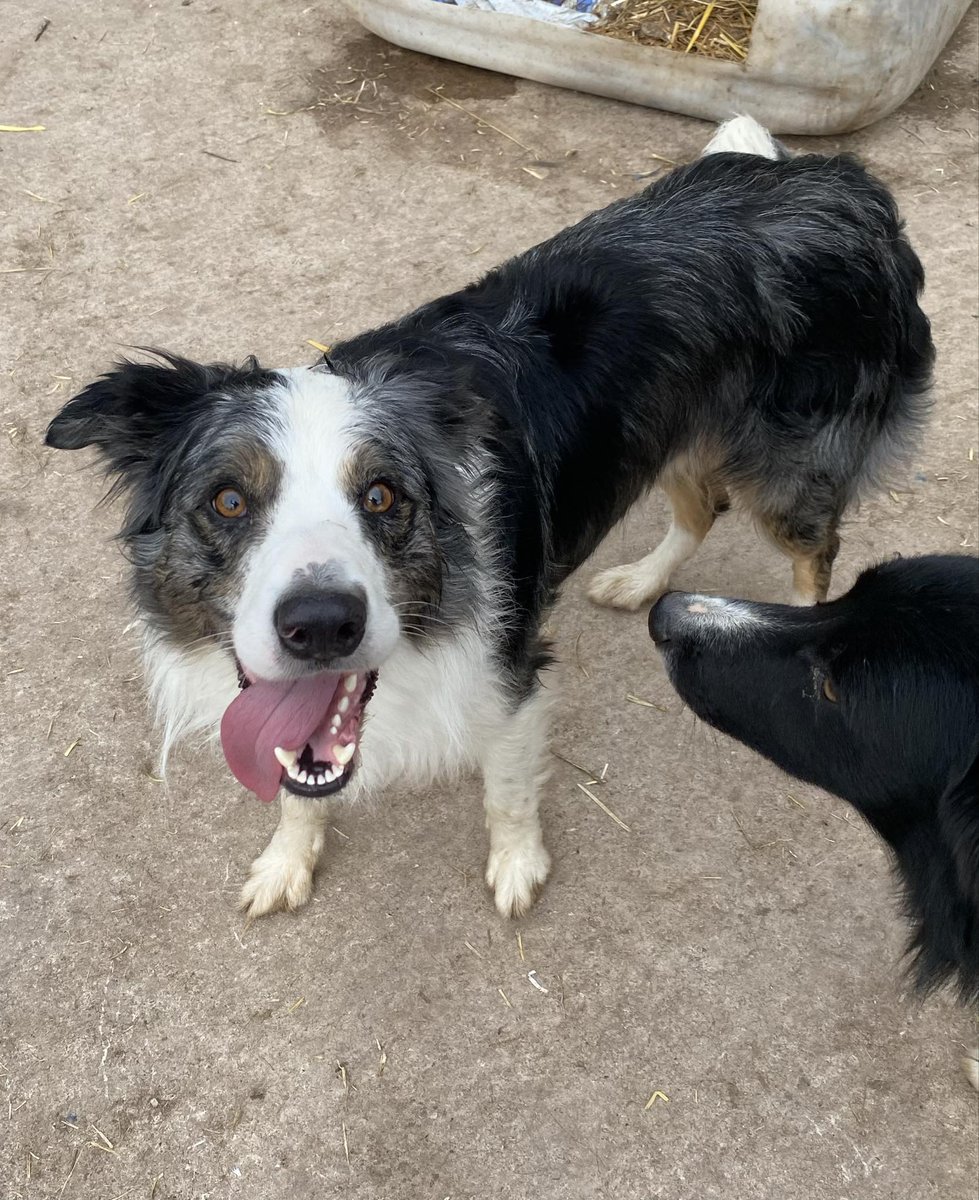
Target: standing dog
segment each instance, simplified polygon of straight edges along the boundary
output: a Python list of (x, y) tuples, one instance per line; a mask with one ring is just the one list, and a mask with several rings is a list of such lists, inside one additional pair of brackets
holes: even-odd
[(252, 915), (307, 902), (326, 823), (325, 799), (343, 789), (424, 783), (441, 773), (481, 767), (490, 847), (486, 877), (505, 916), (524, 912), (550, 868), (538, 817), (539, 792), (548, 772), (546, 695), (538, 680), (549, 654), (540, 629), (559, 587), (630, 507), (658, 481), (671, 500), (674, 522), (661, 546), (645, 560), (597, 576), (590, 593), (599, 602), (633, 608), (656, 598), (732, 496), (791, 557), (797, 598), (810, 602), (825, 596), (842, 512), (915, 433), (924, 413), (932, 356), (928, 323), (916, 303), (923, 276), (887, 191), (851, 158), (788, 155), (753, 120), (740, 118), (721, 127), (704, 156), (635, 196), (601, 210), (465, 288), (338, 346), (314, 368), (202, 365), (165, 355), (166, 363), (123, 363), (71, 400), (49, 426), (47, 443), (62, 449), (95, 445), (130, 503), (122, 534), (134, 566), (134, 596), (146, 630), (148, 673), (167, 748), (179, 734), (220, 725), (227, 760), (239, 780), (267, 801), (283, 789), (281, 823), (244, 887), (243, 904)]
[[(892, 561), (864, 572), (846, 595), (830, 603), (804, 609), (675, 593), (666, 594), (650, 613), (649, 628), (680, 696), (699, 717), (754, 749), (792, 774), (846, 799), (871, 824), (892, 851), (914, 932), (911, 946), (921, 989), (954, 979), (964, 1000), (979, 1003), (979, 561), (971, 557), (933, 557)], [(970, 1079), (979, 1089), (979, 1055), (964, 1062)]]

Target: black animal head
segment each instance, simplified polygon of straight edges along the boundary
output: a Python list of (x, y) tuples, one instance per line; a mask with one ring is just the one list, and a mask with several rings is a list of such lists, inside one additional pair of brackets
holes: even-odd
[(825, 605), (800, 609), (670, 592), (651, 611), (649, 625), (675, 688), (697, 715), (795, 775), (846, 799), (862, 813), (894, 851), (903, 877), (909, 909), (918, 926), (916, 945), (922, 982), (937, 982), (955, 969), (966, 994), (979, 992), (979, 766), (979, 561), (967, 557), (933, 557), (895, 560), (865, 571), (848, 594)]

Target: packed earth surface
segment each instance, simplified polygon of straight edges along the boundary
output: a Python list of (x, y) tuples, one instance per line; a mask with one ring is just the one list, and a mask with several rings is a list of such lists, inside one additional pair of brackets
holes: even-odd
[[(666, 529), (666, 506), (657, 494), (635, 510), (568, 585), (548, 627), (558, 653), (554, 772), (541, 809), (554, 872), (536, 907), (516, 924), (499, 919), (481, 878), (487, 853), (478, 780), (386, 794), (361, 807), (337, 804), (311, 904), (246, 925), (236, 906), (243, 877), (273, 828), (276, 812), (236, 784), (214, 744), (181, 748), (161, 782), (127, 599), (117, 505), (98, 505), (103, 484), (89, 457), (44, 450), (43, 428), (61, 404), (132, 346), (160, 346), (194, 357), (302, 365), (326, 345), (452, 288), (697, 154), (712, 133), (707, 123), (529, 83), (399, 50), (366, 33), (335, 3), (52, 0), (0, 5), (0, 125), (0, 178), (0, 1198), (357, 1200), (755, 1200), (974, 1200), (979, 1160), (977, 1101), (957, 1065), (976, 1037), (975, 1017), (945, 994), (915, 999), (901, 964), (906, 934), (884, 850), (851, 810), (700, 726), (673, 695), (640, 616), (597, 610), (584, 597), (591, 570), (640, 557)], [(917, 93), (890, 119), (841, 138), (785, 139), (794, 150), (855, 151), (894, 189), (927, 273), (925, 301), (938, 349), (934, 415), (915, 460), (848, 518), (833, 591), (844, 591), (864, 564), (899, 553), (977, 552), (977, 12), (973, 7)], [(676, 582), (685, 588), (771, 600), (789, 596), (789, 565), (746, 522), (726, 516)]]

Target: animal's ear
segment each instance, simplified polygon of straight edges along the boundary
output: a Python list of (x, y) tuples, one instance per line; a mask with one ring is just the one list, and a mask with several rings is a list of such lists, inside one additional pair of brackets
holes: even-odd
[(460, 445), (463, 449), (481, 433), (488, 420), (488, 407), (480, 396), (480, 371), (501, 370), (499, 365), (475, 353), (466, 353), (451, 344), (422, 335), (409, 328), (382, 331), (384, 346), (376, 346), (377, 332), (363, 334), (334, 348), (329, 359), (334, 370), (370, 387), (391, 388), (393, 404), (410, 402), (413, 415), (428, 418), (433, 427), (438, 427), (441, 443), (454, 451)]
[(466, 445), (486, 424), (486, 406), (480, 396), (475, 368), (467, 357), (458, 355), (445, 357), (435, 368), (426, 381), (434, 406), (433, 414), (449, 444)]
[(116, 478), (110, 493), (127, 492), (130, 504), (121, 536), (132, 539), (157, 529), (177, 465), (201, 428), (200, 417), (212, 408), (218, 398), (240, 388), (254, 388), (275, 380), (274, 372), (265, 371), (251, 358), (241, 368), (222, 364), (203, 365), (158, 351), (152, 351), (162, 362), (122, 362), (69, 401), (48, 427), (45, 444), (62, 450), (94, 446), (99, 450), (108, 474)]
[(955, 771), (939, 802), (939, 821), (942, 832), (951, 850), (960, 886), (963, 892), (979, 906), (979, 737), (972, 748), (968, 765)]
[(45, 438), (46, 444), (55, 448), (74, 450), (94, 444), (104, 456), (110, 471), (122, 472), (154, 455), (161, 439), (166, 440), (205, 400), (210, 381), (208, 367), (169, 355), (161, 355), (166, 364), (121, 362), (73, 398), (50, 423)]
[(482, 423), (479, 415), (485, 406), (479, 398), (476, 365), (473, 357), (451, 346), (419, 338), (406, 340), (399, 348), (400, 359), (394, 363), (394, 371), (403, 370), (418, 390), (419, 399), (447, 445), (454, 447), (459, 440), (464, 444), (471, 439)]

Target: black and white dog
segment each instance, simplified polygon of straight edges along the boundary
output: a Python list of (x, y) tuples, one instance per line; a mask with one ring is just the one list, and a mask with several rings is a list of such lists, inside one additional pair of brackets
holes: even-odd
[[(911, 948), (922, 990), (952, 979), (966, 1002), (979, 1003), (979, 560), (959, 556), (895, 560), (865, 571), (847, 594), (830, 603), (798, 608), (670, 592), (650, 612), (649, 626), (677, 692), (697, 715), (794, 774), (849, 801), (891, 848), (914, 932)], [(979, 1055), (964, 1062), (971, 1081), (979, 1089)]]
[(122, 534), (134, 565), (134, 594), (145, 627), (148, 671), (167, 749), (178, 735), (220, 725), (226, 757), (237, 778), (266, 801), (283, 789), (281, 823), (244, 887), (243, 904), (253, 915), (306, 903), (326, 824), (325, 797), (395, 783), (418, 785), (441, 773), (481, 767), (490, 847), (486, 877), (503, 915), (522, 914), (549, 871), (538, 815), (539, 790), (548, 773), (547, 702), (538, 677), (549, 656), (540, 627), (560, 585), (654, 482), (666, 489), (674, 521), (660, 548), (640, 562), (604, 572), (590, 586), (596, 601), (634, 609), (656, 598), (732, 498), (792, 557), (796, 597), (808, 603), (825, 596), (841, 517), (849, 501), (891, 463), (924, 418), (932, 355), (928, 323), (916, 304), (923, 275), (886, 189), (849, 157), (790, 157), (756, 122), (741, 117), (720, 128), (703, 157), (637, 195), (599, 211), (462, 290), (342, 344), (313, 368), (201, 365), (167, 355), (165, 363), (123, 363), (71, 400), (49, 426), (47, 444), (63, 449), (95, 445), (130, 503)]

